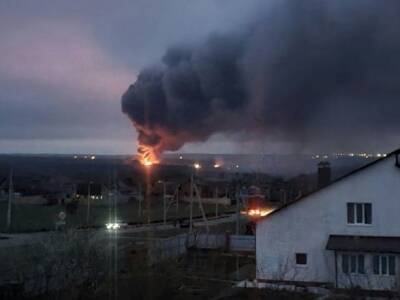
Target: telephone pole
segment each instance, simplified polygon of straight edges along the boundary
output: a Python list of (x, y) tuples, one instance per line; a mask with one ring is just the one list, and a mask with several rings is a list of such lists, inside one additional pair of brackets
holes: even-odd
[(87, 214), (86, 218), (87, 225), (89, 228), (90, 216), (90, 206), (91, 190), (91, 183), (89, 180), (88, 186), (87, 203)]
[(12, 207), (13, 193), (14, 195), (13, 188), (13, 171), (11, 168), (9, 178), (9, 187), (8, 192), (9, 192), (8, 196), (8, 200), (7, 219), (7, 229), (10, 230), (11, 224), (11, 220), (12, 214), (11, 209), (12, 211)]

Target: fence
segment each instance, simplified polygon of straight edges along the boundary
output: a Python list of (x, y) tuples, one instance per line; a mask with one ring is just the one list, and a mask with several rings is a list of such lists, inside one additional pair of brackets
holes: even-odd
[(255, 236), (234, 235), (214, 234), (181, 234), (173, 237), (161, 239), (153, 240), (149, 249), (149, 257), (152, 263), (159, 261), (177, 257), (186, 253), (187, 249), (191, 248), (213, 250), (221, 250), (233, 252), (246, 252), (248, 253), (255, 252)]
[(150, 262), (154, 263), (158, 261), (174, 258), (186, 253), (187, 249), (187, 245), (188, 241), (187, 234), (181, 234), (173, 237), (153, 240), (149, 249), (149, 256)]
[(230, 248), (229, 246), (230, 251), (235, 252), (255, 252), (256, 248), (255, 241), (255, 236), (237, 235), (231, 235), (230, 238)]

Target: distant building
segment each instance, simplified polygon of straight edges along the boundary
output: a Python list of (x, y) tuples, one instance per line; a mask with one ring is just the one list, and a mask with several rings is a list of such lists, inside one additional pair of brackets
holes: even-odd
[(89, 198), (92, 204), (97, 205), (107, 205), (111, 204), (114, 199), (119, 203), (125, 203), (129, 201), (129, 197), (119, 192), (118, 193), (115, 199), (114, 191), (108, 189), (105, 185), (98, 183), (79, 183), (76, 188), (75, 197), (77, 200), (83, 204), (87, 204)]
[(400, 149), (383, 158), (364, 166), (312, 193), (277, 209), (257, 222), (256, 238), (257, 278), (259, 283), (333, 287), (340, 288), (360, 287), (369, 290), (397, 290), (400, 285), (400, 168), (396, 163), (400, 154)]

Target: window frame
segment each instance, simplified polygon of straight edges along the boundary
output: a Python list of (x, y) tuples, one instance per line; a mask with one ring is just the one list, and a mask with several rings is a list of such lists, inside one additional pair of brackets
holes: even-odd
[[(396, 276), (396, 256), (392, 254), (374, 254), (372, 257), (372, 274), (378, 276)], [(377, 268), (378, 270), (377, 272), (375, 263), (377, 262), (378, 262)], [(393, 262), (393, 265), (391, 265), (391, 262)], [(379, 259), (377, 261), (375, 259)]]
[[(296, 266), (303, 267), (309, 266), (308, 265), (308, 257), (307, 253), (301, 252), (296, 252), (295, 255), (295, 262)], [(305, 263), (298, 263), (298, 258), (300, 257), (304, 257), (305, 259)]]
[[(348, 275), (365, 275), (366, 273), (366, 255), (363, 253), (342, 253), (341, 256), (341, 270), (343, 274)], [(344, 267), (346, 260), (347, 262), (347, 272), (345, 272), (345, 267)]]
[(346, 205), (347, 221), (347, 225), (356, 225), (371, 226), (373, 217), (372, 210), (372, 203), (368, 202), (347, 202)]

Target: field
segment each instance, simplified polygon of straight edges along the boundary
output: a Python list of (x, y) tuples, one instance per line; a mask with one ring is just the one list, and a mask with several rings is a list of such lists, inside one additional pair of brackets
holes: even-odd
[[(59, 205), (53, 205), (49, 206), (41, 205), (18, 204), (12, 206), (12, 215), (11, 232), (29, 232), (51, 230), (55, 230), (55, 224), (58, 220), (58, 214), (62, 211), (66, 212), (65, 206)], [(116, 216), (117, 220), (128, 223), (147, 222), (147, 214), (145, 209), (140, 217), (139, 213), (139, 206), (137, 201), (124, 204), (120, 204), (115, 208), (106, 206), (90, 205), (90, 211), (89, 226), (96, 227), (104, 227), (106, 223), (113, 220), (114, 213)], [(66, 221), (66, 227), (73, 228), (87, 226), (87, 206), (80, 204), (77, 210), (74, 214), (67, 214)], [(175, 207), (170, 207), (167, 214), (167, 218), (171, 220), (181, 218), (189, 217), (190, 207), (188, 203), (180, 203), (178, 212)], [(163, 204), (161, 199), (151, 199), (150, 221), (158, 220), (162, 221), (163, 217)], [(0, 202), (0, 232), (7, 232), (6, 226), (7, 202)], [(215, 214), (215, 205), (203, 205), (207, 214)], [(218, 206), (218, 213), (234, 211), (235, 207), (226, 207)], [(201, 212), (197, 203), (193, 205), (193, 216), (201, 216)], [(143, 203), (144, 208), (147, 206)]]

